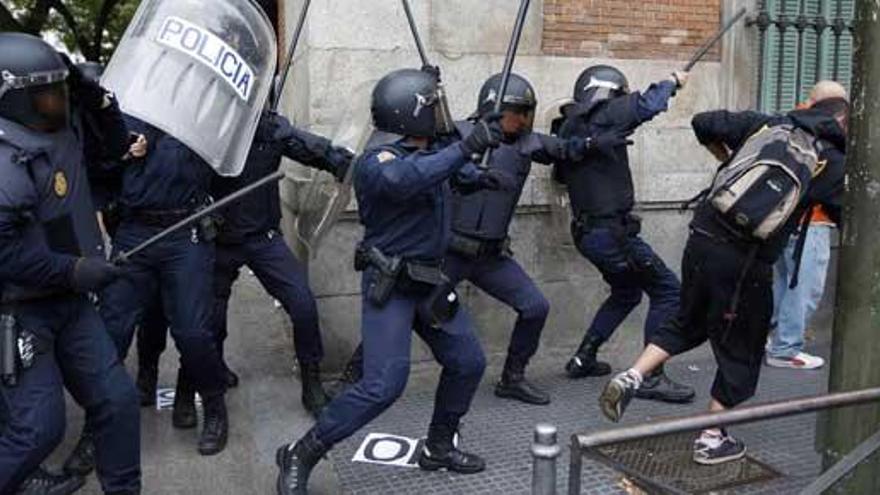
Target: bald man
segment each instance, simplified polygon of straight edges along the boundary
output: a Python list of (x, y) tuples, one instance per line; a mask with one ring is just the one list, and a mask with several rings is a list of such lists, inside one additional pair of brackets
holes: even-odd
[[(823, 296), (831, 253), (831, 239), (835, 225), (828, 213), (820, 204), (812, 209), (799, 267), (796, 262), (797, 234), (791, 236), (782, 256), (774, 265), (774, 311), (771, 323), (771, 332), (767, 347), (766, 362), (771, 367), (807, 370), (821, 368), (825, 362), (823, 358), (804, 352), (805, 334), (811, 319)], [(820, 101), (832, 99), (847, 99), (847, 91), (840, 83), (833, 81), (821, 81), (814, 86), (807, 101), (798, 108), (810, 108)], [(796, 277), (798, 284), (792, 283)]]

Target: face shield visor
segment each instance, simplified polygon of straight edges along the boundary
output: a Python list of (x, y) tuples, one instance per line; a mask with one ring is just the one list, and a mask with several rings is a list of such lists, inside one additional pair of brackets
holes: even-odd
[(69, 121), (70, 112), (67, 86), (65, 82), (69, 72), (65, 70), (29, 74), (25, 76), (16, 76), (7, 70), (0, 73), (0, 114), (12, 120), (32, 129), (43, 132), (53, 132), (66, 127)]

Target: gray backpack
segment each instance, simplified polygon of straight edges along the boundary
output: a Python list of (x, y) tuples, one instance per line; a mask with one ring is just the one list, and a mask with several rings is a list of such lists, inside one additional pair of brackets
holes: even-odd
[(807, 131), (789, 124), (765, 126), (748, 138), (730, 160), (718, 171), (706, 196), (707, 201), (715, 208), (730, 227), (746, 239), (765, 241), (782, 229), (806, 195), (811, 181), (820, 171), (825, 162), (820, 161), (821, 142)]

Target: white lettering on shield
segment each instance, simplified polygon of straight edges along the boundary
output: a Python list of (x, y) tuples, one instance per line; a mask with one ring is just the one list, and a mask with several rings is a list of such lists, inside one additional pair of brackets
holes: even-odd
[(212, 33), (183, 19), (171, 15), (164, 22), (156, 39), (159, 43), (184, 53), (209, 67), (229, 84), (242, 100), (248, 101), (255, 77), (252, 69), (237, 51)]

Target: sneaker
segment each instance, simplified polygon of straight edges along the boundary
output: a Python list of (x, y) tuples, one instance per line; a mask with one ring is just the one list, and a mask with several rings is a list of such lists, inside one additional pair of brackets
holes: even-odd
[(617, 374), (606, 385), (599, 398), (600, 407), (604, 415), (612, 421), (617, 422), (621, 419), (630, 401), (631, 401), (640, 385), (641, 380), (631, 370)]
[(653, 400), (678, 404), (691, 402), (696, 396), (694, 388), (674, 381), (666, 375), (662, 368), (645, 377), (639, 388), (635, 391), (635, 397), (640, 399)]
[(779, 368), (802, 369), (817, 369), (822, 367), (825, 363), (824, 359), (820, 357), (808, 354), (800, 351), (795, 357), (775, 357), (768, 354), (766, 360), (768, 366)]
[(715, 465), (740, 459), (746, 455), (746, 447), (744, 443), (728, 434), (722, 429), (720, 435), (712, 432), (704, 432), (695, 440), (693, 450), (693, 461), (702, 465)]

